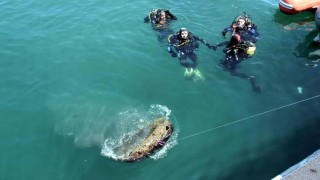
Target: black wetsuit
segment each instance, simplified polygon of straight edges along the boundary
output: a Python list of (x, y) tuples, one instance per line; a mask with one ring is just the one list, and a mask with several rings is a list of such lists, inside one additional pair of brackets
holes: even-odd
[(233, 47), (228, 47), (224, 50), (226, 55), (225, 56), (225, 57), (221, 63), (225, 66), (230, 70), (234, 70), (236, 68), (237, 64), (246, 59), (250, 57), (245, 53), (245, 48), (247, 48), (244, 42), (241, 42), (241, 43)]
[[(187, 68), (195, 68), (198, 64), (198, 60), (197, 56), (194, 51), (199, 47), (199, 43), (196, 41), (200, 41), (204, 44), (210, 48), (211, 48), (211, 45), (204, 40), (194, 35), (190, 32), (188, 32), (188, 36), (185, 40), (181, 37), (179, 32), (170, 36), (169, 35), (168, 42), (169, 44), (168, 51), (171, 55), (175, 57), (177, 51), (179, 59), (181, 65)], [(190, 58), (192, 62), (188, 62), (188, 57)], [(172, 47), (174, 47), (174, 48), (176, 52), (174, 52)]]
[(237, 64), (246, 59), (252, 57), (246, 53), (246, 51), (249, 47), (250, 45), (254, 45), (248, 41), (240, 41), (240, 42), (236, 44), (233, 44), (229, 41), (225, 41), (227, 42), (220, 43), (214, 47), (216, 49), (221, 46), (227, 45), (225, 46), (227, 47), (223, 50), (225, 54), (225, 56), (220, 62), (224, 67), (226, 69), (232, 71), (236, 69)]
[(243, 73), (240, 73), (236, 71), (237, 67), (238, 64), (242, 61), (251, 57), (252, 55), (247, 55), (247, 50), (250, 46), (255, 45), (248, 41), (240, 41), (238, 44), (230, 43), (230, 41), (225, 41), (227, 42), (220, 43), (216, 46), (214, 47), (215, 51), (218, 47), (226, 45), (226, 48), (222, 51), (225, 53), (225, 57), (224, 57), (220, 60), (220, 64), (225, 70), (229, 71), (231, 75), (239, 77), (244, 79), (248, 79), (249, 80), (251, 85), (254, 92), (260, 93), (261, 91), (260, 87), (256, 85), (254, 76), (249, 76)]

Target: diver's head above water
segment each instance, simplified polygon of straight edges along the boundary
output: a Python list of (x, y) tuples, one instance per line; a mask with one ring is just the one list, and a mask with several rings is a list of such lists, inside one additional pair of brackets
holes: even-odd
[(185, 28), (181, 28), (179, 32), (181, 38), (183, 39), (187, 39), (187, 38), (189, 34), (188, 30)]
[(229, 46), (233, 46), (239, 44), (241, 42), (241, 38), (240, 35), (236, 34), (233, 34), (230, 39)]
[(165, 11), (161, 11), (160, 14), (160, 19), (165, 19), (166, 17), (166, 12)]
[(245, 22), (246, 22), (245, 18), (241, 17), (237, 20), (236, 24), (237, 22), (237, 26), (241, 27), (245, 26)]

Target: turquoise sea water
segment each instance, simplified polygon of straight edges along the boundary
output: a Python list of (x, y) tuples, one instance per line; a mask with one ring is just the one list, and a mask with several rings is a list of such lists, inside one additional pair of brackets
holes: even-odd
[[(278, 9), (278, 2), (269, 0), (257, 1), (240, 0), (230, 1), (216, 0), (190, 1), (184, 2), (167, 0), (161, 1), (96, 0), (72, 1), (15, 1), (1, 0), (0, 5), (0, 91), (1, 95), (0, 104), (0, 179), (7, 180), (68, 180), (137, 179), (141, 180), (158, 179), (271, 179), (316, 150), (320, 148), (320, 127), (319, 98), (311, 98), (320, 94), (319, 67), (311, 67), (304, 65), (319, 58), (318, 46), (310, 43), (317, 33), (313, 21), (313, 13), (307, 12), (292, 16), (282, 14)], [(227, 40), (221, 36), (221, 30), (230, 24), (234, 17), (239, 13), (245, 11), (251, 15), (258, 26), (261, 37), (257, 44), (257, 50), (253, 58), (242, 63), (239, 71), (256, 77), (257, 83), (263, 90), (260, 94), (253, 92), (248, 81), (232, 76), (217, 65), (223, 54), (220, 50), (215, 52), (201, 45), (197, 52), (200, 62), (198, 67), (205, 77), (205, 81), (196, 83), (185, 79), (183, 75), (184, 69), (167, 53), (165, 44), (158, 42), (156, 34), (148, 24), (143, 24), (143, 19), (152, 8), (168, 8), (179, 18), (170, 26), (176, 31), (181, 27), (185, 27), (198, 36), (213, 44)], [(115, 161), (109, 147), (131, 130), (148, 122), (158, 115), (167, 116), (173, 121), (176, 131), (169, 144), (163, 151), (144, 161), (131, 164)], [(303, 100), (301, 103), (291, 104)]]

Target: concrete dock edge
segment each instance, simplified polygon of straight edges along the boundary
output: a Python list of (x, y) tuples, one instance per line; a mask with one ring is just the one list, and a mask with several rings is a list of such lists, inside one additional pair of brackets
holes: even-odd
[(320, 149), (315, 152), (300, 162), (294, 165), (279, 175), (273, 178), (272, 180), (320, 180)]

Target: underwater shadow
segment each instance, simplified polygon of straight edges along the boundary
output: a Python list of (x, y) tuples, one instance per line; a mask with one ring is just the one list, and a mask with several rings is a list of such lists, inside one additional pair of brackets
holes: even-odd
[(320, 47), (320, 43), (317, 43), (312, 40), (318, 35), (318, 33), (315, 22), (314, 23), (315, 17), (315, 10), (316, 12), (315, 8), (314, 10), (307, 11), (292, 15), (287, 15), (279, 10), (278, 9), (274, 15), (274, 21), (284, 26), (284, 29), (294, 31), (298, 29), (303, 28), (307, 30), (311, 30), (306, 36), (304, 40), (298, 44), (296, 48), (294, 50), (293, 55), (299, 58), (303, 58), (305, 61), (304, 63), (308, 66), (315, 67), (318, 65), (316, 64), (320, 59), (320, 50), (318, 50)]
[(277, 10), (274, 15), (274, 22), (278, 23), (284, 26), (286, 26), (292, 23), (296, 23), (301, 25), (307, 22), (313, 22), (314, 20), (314, 18), (315, 10), (302, 12), (299, 13), (294, 15), (289, 15), (285, 14), (279, 10)]
[(313, 31), (312, 31), (308, 34), (307, 35), (303, 41), (304, 42), (299, 43), (295, 49), (296, 50), (292, 53), (297, 57), (300, 58), (304, 58), (306, 61), (306, 65), (311, 66), (315, 66), (318, 61), (320, 60), (320, 43), (317, 43), (313, 41), (313, 39), (316, 35), (317, 37), (318, 32), (319, 31), (315, 30)]
[(238, 180), (272, 179), (286, 170), (292, 166), (298, 163), (310, 155), (314, 152), (319, 149), (320, 139), (320, 132), (318, 128), (320, 125), (320, 117), (317, 118), (312, 120), (305, 120), (312, 122), (298, 129), (290, 136), (286, 136), (278, 139), (274, 144), (277, 144), (277, 146), (269, 147), (267, 142), (266, 144), (258, 146), (261, 147), (254, 150), (255, 151), (259, 151), (260, 157), (250, 158), (249, 153), (243, 153), (242, 156), (247, 156), (245, 157), (246, 161), (245, 164), (239, 164), (228, 170), (230, 173), (215, 177), (215, 179)]
[(146, 164), (147, 163), (151, 163), (147, 161), (149, 160), (138, 162), (140, 163), (127, 163), (119, 161), (115, 161), (114, 159), (108, 158), (105, 157), (100, 155), (96, 157), (96, 159), (92, 161), (92, 162), (84, 174), (82, 175), (81, 180), (93, 179), (97, 180), (114, 179), (124, 179), (122, 180), (131, 179), (137, 179), (135, 178), (140, 177), (145, 173), (144, 171)]

